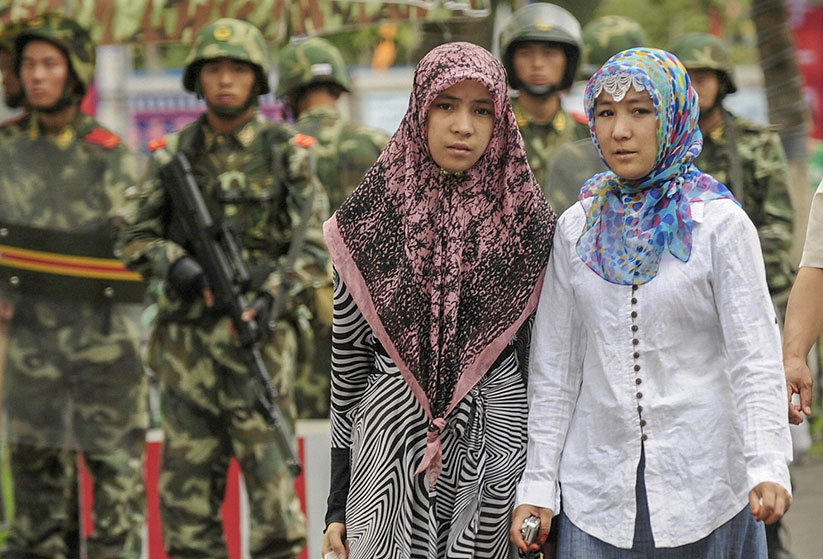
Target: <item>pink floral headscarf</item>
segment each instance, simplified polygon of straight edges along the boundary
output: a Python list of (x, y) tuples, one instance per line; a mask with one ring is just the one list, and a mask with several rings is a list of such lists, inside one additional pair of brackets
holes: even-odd
[[(445, 425), (445, 417), (488, 370), (536, 306), (550, 249), (556, 216), (547, 203), (527, 163), (524, 146), (508, 99), (505, 70), (487, 50), (469, 43), (449, 43), (433, 49), (417, 65), (409, 107), (400, 127), (364, 180), (324, 226), (325, 237), (338, 272), (383, 347), (387, 350), (431, 420), (428, 449), (418, 472), (425, 469), (433, 483), (441, 467), (439, 435)], [(426, 124), (430, 104), (442, 91), (464, 80), (478, 81), (488, 89), (493, 100), (495, 121), (490, 143), (476, 164), (463, 173), (446, 173), (437, 166), (428, 149)]]

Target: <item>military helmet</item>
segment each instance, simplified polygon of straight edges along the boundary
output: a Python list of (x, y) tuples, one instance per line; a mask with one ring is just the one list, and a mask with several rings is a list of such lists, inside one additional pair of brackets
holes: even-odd
[(571, 87), (579, 64), (582, 47), (582, 35), (580, 23), (570, 12), (559, 6), (547, 3), (536, 3), (526, 5), (514, 12), (503, 27), (499, 37), (499, 47), (508, 76), (509, 86), (520, 90), (521, 84), (514, 71), (513, 64), (513, 54), (518, 42), (535, 41), (557, 43), (563, 46), (567, 59), (566, 72), (558, 88), (562, 90)]
[(22, 27), (21, 22), (17, 22), (8, 25), (0, 31), (0, 51), (4, 51), (13, 52), (16, 36)]
[(579, 79), (588, 79), (613, 55), (624, 50), (635, 47), (648, 46), (649, 42), (646, 32), (639, 23), (631, 19), (615, 15), (608, 15), (592, 20), (583, 27), (583, 61), (579, 75)]
[(83, 96), (94, 79), (95, 59), (95, 46), (87, 30), (71, 19), (59, 13), (50, 13), (25, 21), (15, 39), (15, 71), (19, 77), (24, 47), (30, 40), (43, 40), (53, 44), (62, 50), (66, 54), (70, 68), (78, 80), (79, 95)]
[(698, 32), (685, 35), (671, 44), (668, 50), (679, 58), (687, 70), (707, 69), (714, 70), (726, 81), (726, 94), (734, 93), (737, 89), (733, 76), (733, 65), (730, 50), (725, 41), (711, 34)]
[(254, 67), (259, 96), (269, 92), (268, 74), (270, 68), (267, 45), (260, 31), (252, 24), (237, 19), (223, 18), (201, 28), (198, 32), (184, 65), (183, 85), (185, 89), (192, 92), (196, 91), (200, 67), (205, 61), (223, 58), (228, 58), (248, 63)]
[(279, 56), (278, 71), (279, 75), (276, 95), (281, 97), (310, 85), (324, 83), (337, 85), (346, 91), (351, 91), (351, 85), (343, 58), (337, 48), (325, 39), (318, 37), (291, 43), (282, 49)]

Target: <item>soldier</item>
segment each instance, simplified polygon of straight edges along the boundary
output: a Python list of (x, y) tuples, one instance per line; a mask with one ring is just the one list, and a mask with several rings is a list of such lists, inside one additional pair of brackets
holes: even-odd
[[(789, 255), (792, 242), (793, 213), (788, 190), (788, 171), (786, 157), (778, 134), (773, 130), (731, 113), (722, 106), (723, 98), (737, 90), (733, 75), (733, 66), (728, 45), (720, 39), (707, 33), (693, 33), (684, 36), (670, 46), (670, 51), (681, 59), (699, 96), (700, 112), (699, 124), (704, 140), (703, 150), (695, 162), (700, 169), (727, 185), (741, 203), (758, 231), (766, 268), (766, 274), (770, 292), (782, 318), (795, 273)], [(781, 522), (766, 526), (770, 559), (791, 559), (791, 554), (784, 548), (779, 532)]]
[[(262, 327), (274, 322), (277, 326), (265, 336), (262, 352), (293, 442), (293, 386), (299, 338), (295, 323), (313, 309), (314, 285), (328, 284), (329, 264), (319, 225), (329, 210), (326, 196), (311, 178), (309, 145), (313, 139), (299, 134), (285, 124), (266, 121), (258, 111), (258, 97), (269, 92), (267, 47), (259, 30), (245, 21), (221, 19), (199, 29), (185, 64), (182, 86), (206, 100), (207, 111), (195, 122), (149, 145), (153, 151), (139, 195), (139, 209), (117, 247), (128, 266), (163, 283), (158, 299), (156, 323), (149, 341), (147, 363), (158, 376), (165, 442), (160, 480), (161, 512), (168, 555), (180, 559), (227, 556), (220, 512), (229, 460), (235, 455), (242, 469), (249, 502), (249, 551), (251, 558), (296, 557), (306, 543), (306, 526), (292, 478), (272, 431), (257, 406), (256, 389), (228, 316), (217, 310), (201, 264), (190, 253), (191, 245), (182, 235), (177, 211), (169, 198), (172, 185), (161, 179), (161, 169), (179, 153), (187, 157), (212, 219), (225, 223), (235, 234), (252, 279), (248, 296), (257, 312), (247, 312), (244, 319), (258, 319)], [(306, 233), (291, 274), (285, 277), (282, 264), (300, 227)], [(314, 200), (316, 211), (308, 221), (301, 214)], [(285, 307), (284, 316), (263, 316)]]
[(355, 188), (382, 151), (389, 139), (386, 133), (363, 126), (356, 122), (343, 118), (336, 104), (343, 93), (351, 91), (351, 85), (343, 59), (337, 48), (325, 39), (315, 37), (287, 45), (281, 52), (279, 58), (277, 96), (286, 99), (297, 120), (296, 126), (299, 131), (317, 138), (318, 142), (315, 151), (317, 155), (318, 175), (328, 194), (331, 212), (335, 210)]
[(706, 33), (687, 34), (672, 45), (669, 50), (680, 58), (688, 71), (699, 97), (701, 113), (699, 123), (704, 139), (703, 149), (696, 162), (697, 166), (728, 186), (742, 204), (758, 230), (763, 251), (770, 292), (780, 308), (784, 306), (793, 278), (793, 273), (789, 252), (792, 242), (792, 224), (793, 216), (788, 189), (788, 173), (786, 159), (778, 134), (772, 129), (755, 123), (744, 117), (734, 115), (723, 107), (722, 102), (725, 96), (736, 91), (732, 63), (728, 47), (721, 39)]
[[(351, 91), (351, 85), (342, 56), (332, 44), (320, 37), (286, 45), (279, 56), (277, 96), (288, 100), (290, 108), (297, 119), (296, 127), (300, 132), (316, 137), (317, 173), (329, 197), (331, 211), (335, 211), (359, 184), (366, 172), (379, 156), (389, 139), (386, 134), (342, 117), (336, 104), (342, 93)], [(331, 368), (330, 323), (319, 321), (318, 327), (314, 333), (315, 345), (309, 353), (313, 358), (310, 363), (300, 367), (296, 385), (296, 397), (299, 416), (305, 418), (329, 418), (329, 377)], [(330, 284), (326, 289), (327, 317), (331, 316), (332, 292)]]
[(500, 53), (507, 72), (510, 87), (516, 91), (512, 104), (525, 145), (529, 164), (553, 208), (566, 208), (576, 201), (576, 197), (571, 199), (564, 190), (556, 188), (548, 181), (549, 165), (553, 152), (561, 145), (590, 137), (588, 126), (576, 120), (561, 107), (560, 94), (571, 87), (580, 62), (582, 43), (580, 23), (566, 10), (553, 4), (536, 3), (527, 5), (514, 12), (502, 29), (499, 39)]
[(142, 301), (143, 286), (138, 275), (127, 270), (113, 255), (114, 234), (126, 224), (118, 212), (127, 210), (126, 191), (136, 180), (136, 162), (119, 137), (79, 110), (79, 104), (94, 76), (95, 50), (87, 32), (70, 19), (53, 13), (27, 22), (14, 41), (14, 71), (20, 79), (30, 112), (14, 123), (15, 133), (0, 145), (0, 296), (14, 304), (5, 374), (5, 399), (15, 511), (3, 558), (79, 558), (77, 459), (80, 449), (94, 482), (94, 528), (86, 545), (88, 558), (139, 558), (141, 551), (145, 501), (142, 460), (147, 422), (146, 387), (138, 349), (140, 307), (131, 303)]

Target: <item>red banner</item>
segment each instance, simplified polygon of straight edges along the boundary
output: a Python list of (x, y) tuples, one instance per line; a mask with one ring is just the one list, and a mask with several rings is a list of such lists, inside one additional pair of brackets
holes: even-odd
[(797, 53), (799, 67), (804, 77), (804, 95), (812, 114), (813, 123), (812, 136), (818, 139), (823, 139), (823, 4), (806, 2), (803, 6), (794, 6), (791, 14), (795, 33)]

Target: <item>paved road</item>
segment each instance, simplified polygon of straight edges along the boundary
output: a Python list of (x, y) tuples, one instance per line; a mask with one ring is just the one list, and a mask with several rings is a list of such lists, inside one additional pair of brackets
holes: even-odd
[(784, 523), (789, 531), (785, 536), (789, 548), (794, 555), (796, 559), (823, 559), (823, 456), (807, 456), (800, 464), (792, 466), (793, 484), (793, 505), (785, 517)]

